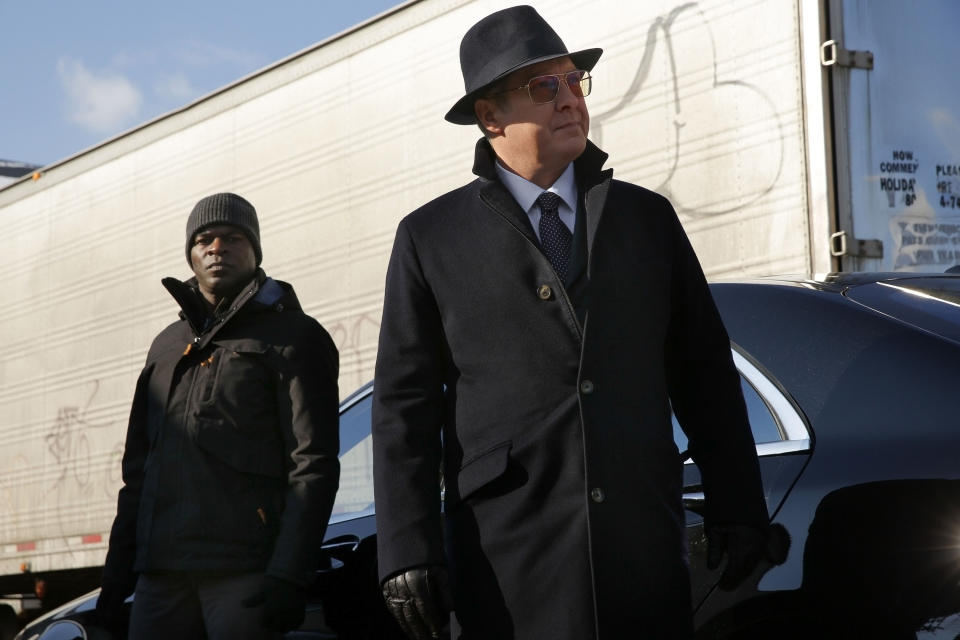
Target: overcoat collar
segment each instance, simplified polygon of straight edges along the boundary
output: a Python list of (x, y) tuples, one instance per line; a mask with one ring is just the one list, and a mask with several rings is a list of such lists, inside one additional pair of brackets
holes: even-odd
[[(613, 173), (612, 169), (602, 169), (608, 155), (588, 140), (584, 151), (574, 162), (577, 183), (584, 202), (586, 218), (588, 265), (594, 237), (602, 215)], [(532, 241), (535, 245), (539, 246), (528, 217), (497, 178), (495, 167), (496, 156), (487, 138), (480, 138), (476, 144), (473, 171), (481, 180), (480, 197)]]

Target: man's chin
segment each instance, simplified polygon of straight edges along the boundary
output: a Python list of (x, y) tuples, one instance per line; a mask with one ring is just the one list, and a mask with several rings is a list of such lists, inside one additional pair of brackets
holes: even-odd
[(584, 135), (575, 135), (572, 131), (568, 139), (562, 140), (558, 147), (558, 152), (566, 157), (568, 163), (573, 161), (581, 155), (585, 149), (587, 140)]
[(206, 289), (214, 296), (218, 299), (229, 298), (235, 296), (253, 278), (252, 274), (246, 278), (238, 278), (235, 273), (232, 274), (224, 274), (217, 276), (208, 277), (204, 284)]

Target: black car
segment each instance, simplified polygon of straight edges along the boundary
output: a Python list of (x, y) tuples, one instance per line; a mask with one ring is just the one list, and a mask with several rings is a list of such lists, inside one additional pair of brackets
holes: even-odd
[[(797, 278), (711, 284), (711, 288), (726, 324), (751, 418), (771, 520), (790, 535), (771, 539), (771, 557), (735, 592), (716, 589), (719, 572), (707, 570), (702, 517), (704, 501), (695, 464), (685, 463), (685, 501), (698, 638), (960, 638), (960, 350), (960, 276), (916, 274), (841, 274), (814, 280)], [(371, 387), (368, 383), (341, 404), (341, 487), (323, 546), (324, 554), (304, 626), (287, 638), (399, 638), (377, 591), (370, 423)], [(18, 638), (73, 638), (91, 620), (95, 592), (33, 622)], [(56, 620), (77, 622), (57, 636), (39, 635)], [(674, 425), (679, 451), (685, 450), (685, 437)]]

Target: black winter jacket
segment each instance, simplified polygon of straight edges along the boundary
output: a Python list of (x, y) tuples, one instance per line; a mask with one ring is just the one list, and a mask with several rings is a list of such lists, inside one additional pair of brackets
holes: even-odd
[(227, 307), (212, 317), (205, 315), (194, 280), (184, 283), (169, 277), (162, 282), (182, 306), (181, 319), (164, 329), (153, 342), (135, 390), (122, 465), (123, 478), (103, 581), (131, 591), (138, 571), (257, 571), (305, 585), (316, 567), (318, 551), (338, 486), (338, 353), (329, 335), (315, 320), (304, 314), (290, 285), (267, 278), (260, 269), (254, 279)]

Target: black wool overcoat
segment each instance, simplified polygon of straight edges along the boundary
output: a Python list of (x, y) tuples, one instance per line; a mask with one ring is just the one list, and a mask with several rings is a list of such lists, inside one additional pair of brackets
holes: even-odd
[[(576, 236), (583, 248), (564, 284), (541, 252), (526, 214), (495, 176), (493, 151), (483, 139), (476, 145), (476, 180), (423, 206), (400, 222), (389, 266), (374, 386), (373, 445), (380, 578), (417, 565), (447, 564), (452, 577), (456, 620), (466, 639), (685, 638), (691, 625), (682, 500), (682, 465), (672, 436), (671, 403), (687, 435), (707, 493), (707, 523), (764, 523), (766, 516), (756, 456), (728, 339), (698, 262), (668, 200), (650, 191), (612, 179), (612, 170), (601, 170), (607, 155), (590, 143), (574, 165), (582, 201)], [(440, 468), (444, 476), (445, 504), (441, 513)]]

